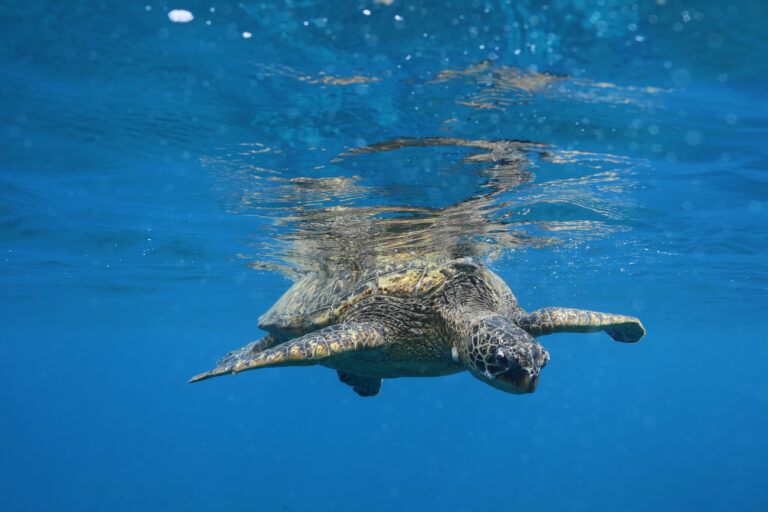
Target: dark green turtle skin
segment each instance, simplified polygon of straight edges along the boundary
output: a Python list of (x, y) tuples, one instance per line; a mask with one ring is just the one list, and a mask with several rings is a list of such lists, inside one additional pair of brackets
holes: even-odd
[(548, 307), (529, 313), (521, 308), (508, 286), (482, 263), (466, 258), (438, 263), (425, 261), (389, 261), (372, 270), (309, 274), (295, 283), (259, 321), (259, 327), (269, 333), (265, 337), (223, 357), (214, 369), (193, 377), (190, 383), (222, 375), (269, 367), (320, 365), (337, 370), (341, 381), (351, 386), (362, 396), (376, 396), (384, 378), (442, 376), (467, 370), (480, 380), (506, 392), (529, 393), (536, 389), (541, 369), (549, 362), (549, 355), (535, 337), (560, 332), (605, 332), (616, 341), (634, 344), (644, 336), (645, 332), (638, 318), (573, 309)]

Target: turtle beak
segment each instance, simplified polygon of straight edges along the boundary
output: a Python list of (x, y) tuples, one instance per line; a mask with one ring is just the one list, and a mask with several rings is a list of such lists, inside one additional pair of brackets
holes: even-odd
[(498, 348), (496, 355), (496, 366), (505, 369), (494, 376), (504, 390), (518, 394), (531, 393), (535, 391), (538, 385), (541, 368), (545, 366), (549, 360), (549, 354), (543, 347), (537, 345), (523, 353), (513, 350)]
[(506, 388), (515, 393), (523, 394), (526, 393), (532, 393), (537, 387), (539, 379), (539, 372), (535, 371), (527, 370), (521, 367), (517, 367), (496, 375), (496, 379), (505, 385)]

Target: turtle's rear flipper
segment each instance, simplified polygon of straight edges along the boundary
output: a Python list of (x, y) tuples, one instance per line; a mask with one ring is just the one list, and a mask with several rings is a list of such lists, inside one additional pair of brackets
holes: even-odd
[(627, 343), (633, 343), (639, 341), (646, 333), (638, 318), (621, 315), (566, 308), (549, 307), (540, 309), (531, 313), (519, 315), (514, 320), (516, 324), (534, 336), (544, 335), (561, 332), (595, 332), (604, 331), (614, 340)]
[(243, 371), (269, 367), (290, 366), (304, 366), (330, 363), (333, 358), (354, 352), (370, 350), (386, 344), (385, 329), (373, 323), (359, 323), (351, 322), (334, 325), (274, 346), (254, 354), (248, 347), (232, 352), (219, 361), (216, 368), (193, 377), (189, 382), (195, 382), (226, 374), (236, 374)]
[(382, 378), (366, 377), (350, 373), (339, 370), (337, 371), (340, 381), (353, 387), (353, 390), (359, 395), (364, 397), (377, 395), (380, 390), (382, 382)]

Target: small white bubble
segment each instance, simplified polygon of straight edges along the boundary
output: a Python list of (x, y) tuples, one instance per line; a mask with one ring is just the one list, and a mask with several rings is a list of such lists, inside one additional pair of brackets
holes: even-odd
[(397, 14), (393, 16), (396, 21), (403, 21), (404, 19), (401, 15)]
[(362, 14), (366, 16), (370, 16), (371, 15), (371, 11), (368, 9), (364, 9), (363, 11), (362, 9)]
[(168, 17), (172, 22), (177, 23), (186, 23), (191, 22), (194, 18), (193, 14), (189, 11), (184, 9), (175, 9), (168, 12)]
[(242, 32), (242, 37), (246, 39), (248, 39), (252, 37), (252, 33), (247, 31), (243, 31), (245, 32)]
[(696, 131), (688, 131), (685, 136), (686, 143), (691, 146), (696, 146), (701, 143), (702, 137), (700, 133)]

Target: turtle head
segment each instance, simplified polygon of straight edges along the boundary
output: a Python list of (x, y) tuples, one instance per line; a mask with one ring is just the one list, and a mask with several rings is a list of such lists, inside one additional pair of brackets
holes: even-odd
[(458, 354), (463, 363), (475, 377), (497, 388), (510, 393), (520, 394), (533, 392), (537, 387), (540, 371), (549, 361), (549, 354), (532, 336), (503, 316), (493, 314), (470, 320), (469, 336), (464, 338), (463, 347), (459, 348)]

